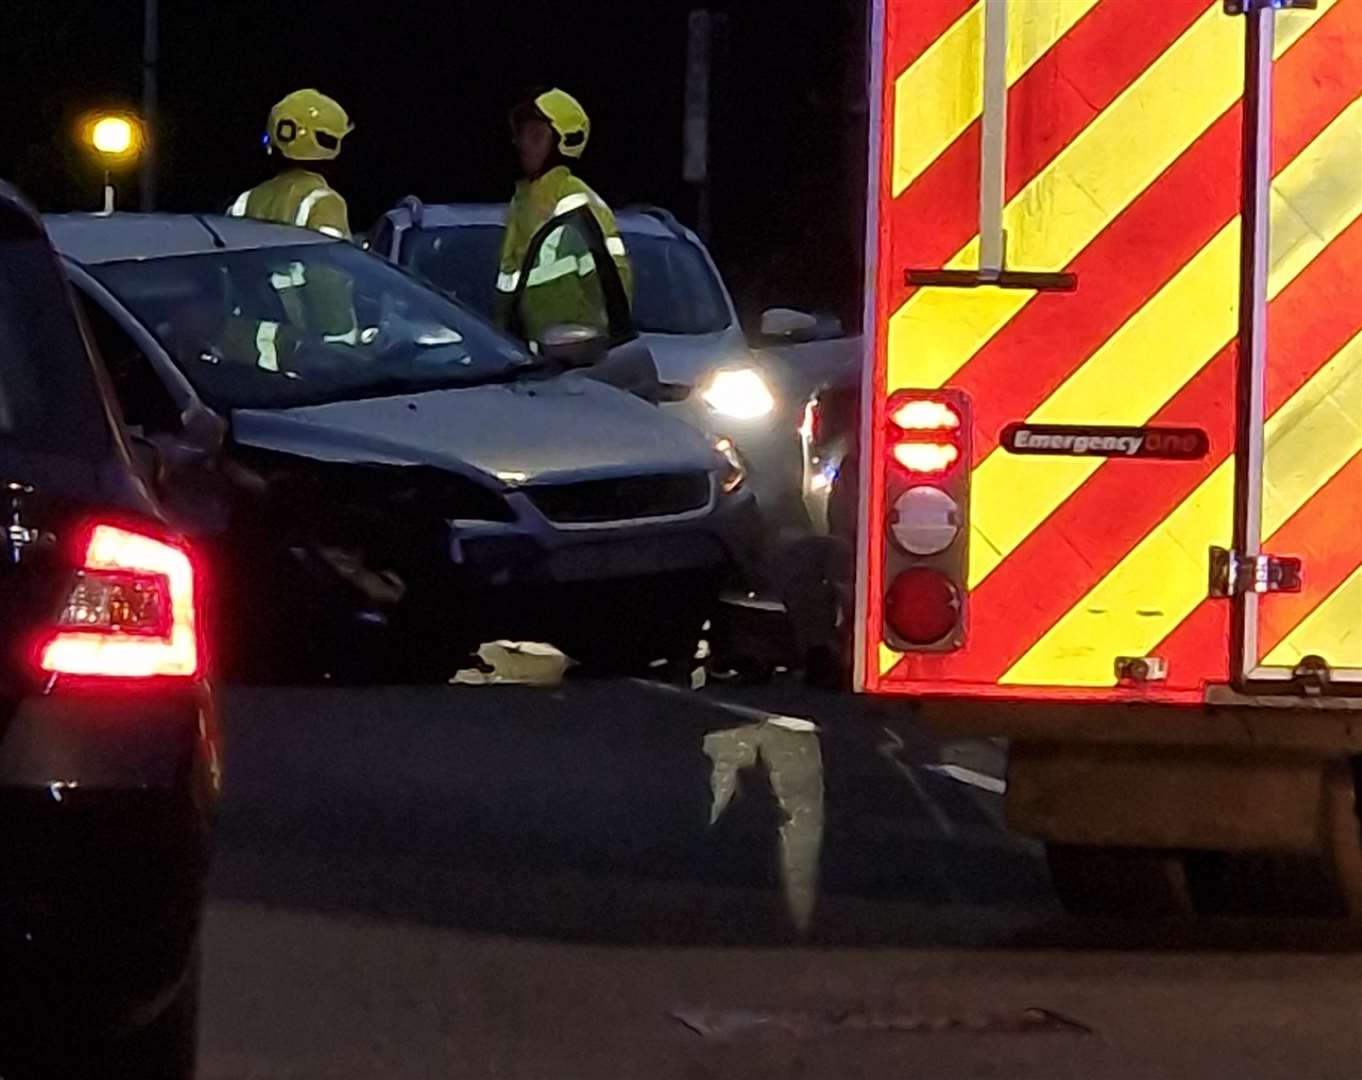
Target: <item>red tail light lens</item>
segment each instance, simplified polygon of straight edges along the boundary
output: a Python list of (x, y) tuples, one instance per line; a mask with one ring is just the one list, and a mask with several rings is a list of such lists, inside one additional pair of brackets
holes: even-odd
[(915, 646), (933, 645), (943, 640), (957, 627), (961, 616), (961, 598), (956, 586), (943, 574), (933, 569), (919, 567), (906, 570), (897, 576), (888, 590), (884, 615), (887, 625), (903, 643)]
[(950, 471), (961, 461), (966, 432), (961, 412), (952, 402), (936, 397), (915, 396), (914, 392), (903, 392), (890, 401), (888, 408), (889, 429), (888, 436), (889, 451), (895, 463), (907, 472), (921, 476), (940, 476)]
[(899, 429), (910, 432), (952, 432), (960, 429), (962, 422), (959, 412), (950, 404), (944, 401), (927, 399), (908, 399), (891, 403), (890, 418)]
[(956, 445), (949, 443), (923, 442), (902, 442), (894, 445), (892, 453), (899, 465), (910, 472), (927, 475), (946, 473), (959, 459), (961, 453)]
[(195, 569), (188, 553), (174, 544), (112, 525), (100, 524), (89, 530), (83, 548), (81, 567), (57, 622), (57, 629), (39, 649), (39, 665), (43, 671), (63, 675), (131, 678), (164, 677), (194, 678), (202, 671)]

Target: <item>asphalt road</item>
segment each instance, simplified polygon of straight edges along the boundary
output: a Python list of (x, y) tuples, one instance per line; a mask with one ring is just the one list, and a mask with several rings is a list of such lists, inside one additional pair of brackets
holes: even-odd
[(640, 683), (578, 681), (555, 690), (496, 688), (233, 689), (227, 696), (228, 786), (208, 920), (201, 1076), (206, 1078), (663, 1077), (795, 1076), (1068, 1077), (1355, 1077), (1362, 1052), (1362, 959), (1337, 926), (1076, 924), (1058, 913), (1037, 847), (1003, 830), (999, 790), (1005, 750), (992, 744), (938, 745), (900, 707), (786, 686), (693, 693)]

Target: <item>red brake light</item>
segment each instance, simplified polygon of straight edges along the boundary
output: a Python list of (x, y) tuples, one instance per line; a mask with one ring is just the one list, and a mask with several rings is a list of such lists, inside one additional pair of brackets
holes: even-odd
[(960, 430), (962, 422), (959, 412), (947, 402), (928, 399), (909, 399), (890, 404), (890, 419), (900, 430), (911, 432), (948, 432)]
[(44, 642), (38, 654), (41, 670), (55, 674), (129, 678), (162, 677), (196, 677), (200, 672), (199, 617), (195, 570), (187, 551), (170, 543), (112, 525), (99, 524), (87, 531), (79, 573), (57, 622), (57, 630)]
[(952, 402), (936, 397), (922, 397), (913, 392), (902, 392), (890, 400), (888, 407), (888, 449), (896, 464), (907, 472), (924, 476), (938, 476), (951, 471), (961, 459), (966, 432), (961, 412)]
[(925, 474), (936, 474), (943, 473), (950, 469), (960, 457), (959, 447), (950, 443), (920, 442), (904, 442), (895, 444), (892, 449), (893, 455), (898, 464), (910, 472)]
[(924, 646), (940, 643), (959, 624), (961, 612), (961, 599), (956, 586), (942, 573), (931, 568), (917, 567), (906, 570), (895, 578), (886, 595), (885, 621), (896, 636), (907, 645)]

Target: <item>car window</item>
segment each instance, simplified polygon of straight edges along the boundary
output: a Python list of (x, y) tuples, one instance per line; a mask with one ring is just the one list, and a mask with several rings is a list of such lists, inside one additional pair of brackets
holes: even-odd
[(112, 263), (90, 267), (92, 273), (153, 333), (206, 401), (218, 408), (280, 407), (464, 385), (516, 377), (534, 364), (523, 350), (472, 312), (452, 302), (387, 263), (347, 243), (284, 246)]
[(368, 240), (368, 248), (386, 258), (396, 254), (391, 251), (395, 229), (394, 224), (390, 218), (386, 216), (379, 220)]
[(447, 228), (410, 230), (405, 234), (401, 259), (403, 265), (488, 318), (494, 315), (495, 285), (504, 230), (500, 225), (471, 225)]
[(127, 425), (148, 432), (172, 432), (179, 426), (180, 410), (148, 358), (130, 336), (103, 308), (87, 297), (81, 296), (82, 308), (111, 381)]
[(0, 438), (30, 449), (63, 452), (93, 453), (108, 444), (108, 427), (100, 405), (86, 346), (72, 308), (67, 285), (47, 244), (41, 238), (21, 236), (10, 239), (0, 236)]
[[(731, 325), (730, 312), (718, 278), (698, 247), (685, 238), (661, 237), (630, 232), (624, 235), (634, 274), (633, 315), (639, 332), (673, 334), (704, 334), (721, 332)], [(411, 230), (405, 235), (400, 262), (414, 272), (489, 317), (493, 314), (498, 260), (504, 229), (498, 225), (464, 225), (444, 228)]]
[(634, 270), (635, 292), (633, 311), (640, 332), (670, 334), (707, 334), (722, 331), (732, 324), (719, 280), (699, 248), (688, 240), (678, 237), (661, 237), (632, 233), (625, 238)]

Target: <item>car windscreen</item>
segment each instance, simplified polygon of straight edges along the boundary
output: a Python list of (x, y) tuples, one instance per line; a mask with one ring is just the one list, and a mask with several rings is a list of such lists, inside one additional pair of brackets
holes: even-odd
[(523, 350), (472, 312), (452, 302), (382, 260), (342, 241), (117, 262), (90, 267), (91, 272), (153, 333), (205, 400), (221, 409), (284, 407), (470, 385), (516, 377), (534, 365)]
[(0, 227), (0, 448), (7, 444), (26, 449), (91, 456), (108, 445), (109, 427), (102, 411), (85, 341), (79, 330), (66, 283), (46, 241), (30, 233), (8, 238)]
[(698, 247), (686, 239), (630, 233), (625, 238), (634, 273), (633, 315), (637, 328), (644, 333), (692, 335), (716, 333), (730, 326), (729, 313), (717, 277)]
[[(633, 316), (640, 332), (694, 335), (720, 332), (732, 325), (720, 282), (699, 249), (685, 238), (644, 235), (630, 232), (624, 235), (634, 273)], [(400, 261), (415, 273), (485, 314), (492, 313), (500, 247), (504, 230), (498, 225), (466, 225), (409, 231), (405, 240)]]

